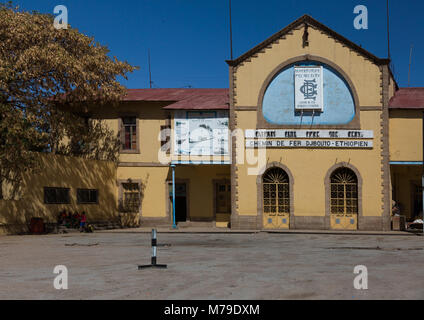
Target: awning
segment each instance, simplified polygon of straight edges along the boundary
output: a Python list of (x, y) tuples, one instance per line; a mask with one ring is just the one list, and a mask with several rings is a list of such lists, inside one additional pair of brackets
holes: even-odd
[(173, 160), (175, 161), (171, 161), (171, 165), (229, 165), (232, 163), (228, 160), (217, 161), (205, 160), (189, 161), (179, 160)]
[(421, 161), (390, 161), (390, 165), (423, 165), (423, 162)]

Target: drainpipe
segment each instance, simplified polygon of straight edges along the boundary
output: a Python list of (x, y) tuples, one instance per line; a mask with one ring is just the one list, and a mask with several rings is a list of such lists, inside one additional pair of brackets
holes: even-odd
[[(422, 162), (422, 211), (423, 215), (422, 219), (424, 220), (424, 112), (423, 110), (422, 119), (422, 145), (423, 149)], [(423, 235), (424, 233), (424, 223), (423, 225)]]
[(172, 228), (175, 229), (177, 228), (175, 214), (175, 202), (176, 204), (175, 197), (175, 169), (176, 165), (174, 164), (171, 165), (172, 171), (172, 186), (173, 204), (173, 223)]

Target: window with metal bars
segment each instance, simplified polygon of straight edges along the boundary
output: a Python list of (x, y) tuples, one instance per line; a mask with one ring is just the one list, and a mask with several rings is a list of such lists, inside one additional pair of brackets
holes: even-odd
[(141, 203), (141, 199), (140, 186), (138, 183), (122, 183), (122, 192), (123, 190), (122, 197), (119, 204), (120, 210), (122, 212), (124, 212), (135, 213), (139, 211)]
[(332, 174), (330, 178), (330, 187), (331, 189), (330, 200), (331, 214), (358, 214), (358, 181), (355, 173), (351, 169), (343, 167), (335, 170)]
[(68, 188), (60, 188), (48, 187), (44, 187), (44, 203), (47, 204), (70, 204), (70, 189)]
[(98, 202), (98, 190), (96, 189), (77, 189), (77, 202), (80, 204), (97, 204)]
[(263, 204), (264, 212), (271, 215), (275, 215), (281, 213), (290, 213), (290, 201), (289, 178), (287, 174), (283, 169), (279, 168), (271, 168), (264, 173), (263, 180)]

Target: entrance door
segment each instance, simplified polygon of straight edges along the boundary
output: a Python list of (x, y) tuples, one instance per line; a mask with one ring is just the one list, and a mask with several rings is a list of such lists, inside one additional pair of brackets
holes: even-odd
[[(176, 183), (175, 186), (175, 217), (176, 223), (181, 222), (183, 222), (187, 221), (187, 199), (186, 184), (184, 183)], [(169, 190), (171, 209), (171, 216), (172, 214), (173, 197), (172, 192), (172, 184), (169, 184)]]
[(358, 221), (358, 181), (355, 173), (351, 170), (347, 168), (339, 168), (334, 171), (330, 178), (331, 189), (330, 200), (331, 213), (330, 224), (332, 229), (349, 230), (356, 230)]
[(266, 229), (289, 229), (290, 209), (289, 177), (283, 169), (276, 167), (266, 171), (263, 177), (263, 227)]
[(219, 214), (230, 214), (231, 212), (231, 186), (230, 182), (226, 183), (217, 183), (216, 188), (217, 188), (216, 193), (217, 193), (216, 200), (216, 213)]
[(423, 199), (422, 192), (422, 188), (421, 184), (418, 183), (420, 182), (415, 182), (417, 183), (413, 183), (413, 201), (412, 210), (413, 208), (412, 216), (415, 220), (420, 214), (422, 219), (422, 214), (423, 208), (422, 203)]
[(231, 218), (231, 185), (230, 181), (223, 181), (221, 182), (216, 182), (215, 185), (216, 190), (215, 191), (215, 223), (216, 227), (228, 228)]

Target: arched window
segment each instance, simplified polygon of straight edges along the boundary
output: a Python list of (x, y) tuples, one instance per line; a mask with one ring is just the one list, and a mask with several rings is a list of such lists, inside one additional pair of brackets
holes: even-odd
[(286, 172), (282, 169), (277, 167), (273, 167), (265, 172), (263, 176), (263, 209), (265, 214), (271, 215), (275, 215), (288, 214), (290, 211), (289, 182), (289, 178)]
[(358, 180), (356, 174), (350, 169), (345, 167), (341, 167), (343, 168), (336, 169), (332, 174), (330, 178), (331, 190), (331, 214), (345, 215), (358, 214)]

